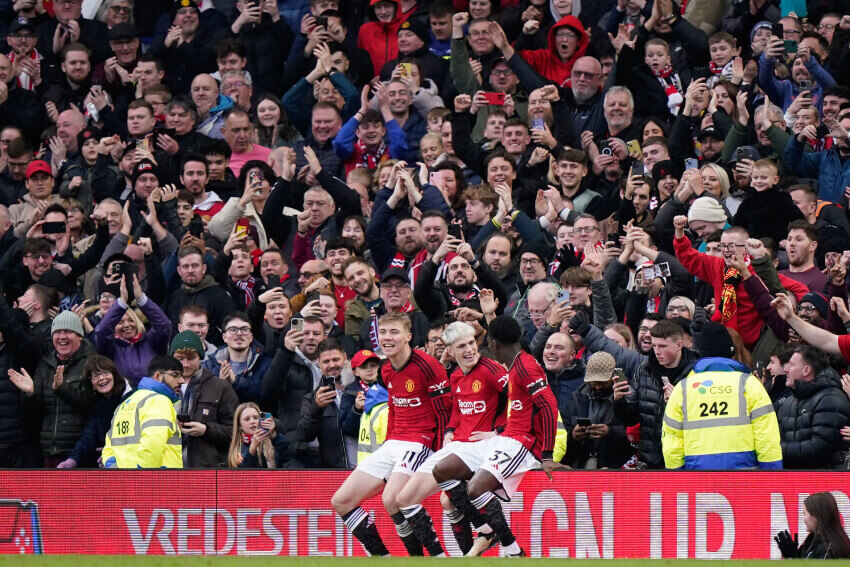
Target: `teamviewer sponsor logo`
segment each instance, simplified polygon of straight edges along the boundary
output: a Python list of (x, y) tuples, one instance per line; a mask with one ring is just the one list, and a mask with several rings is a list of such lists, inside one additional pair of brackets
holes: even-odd
[(402, 398), (394, 397), (392, 398), (394, 406), (398, 408), (411, 407), (416, 407), (421, 406), (421, 401), (419, 397), (413, 398)]
[(486, 402), (482, 401), (458, 401), (460, 413), (466, 415), (482, 413), (486, 411)]

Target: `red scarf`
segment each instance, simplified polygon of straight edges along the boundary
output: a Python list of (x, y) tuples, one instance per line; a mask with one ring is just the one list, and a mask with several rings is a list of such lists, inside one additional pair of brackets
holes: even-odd
[(253, 302), (254, 298), (254, 291), (255, 279), (250, 275), (246, 281), (233, 281), (237, 288), (243, 290), (245, 293), (245, 306), (248, 307)]
[(675, 72), (672, 66), (669, 62), (666, 66), (659, 70), (653, 70), (654, 75), (659, 78), (667, 79)]
[(709, 69), (713, 76), (719, 76), (722, 72), (723, 71), (723, 67), (718, 66), (714, 61), (710, 61), (709, 64)]
[[(410, 262), (409, 273), (410, 285), (414, 285), (422, 266), (427, 258), (427, 252), (423, 247), (414, 257)], [(407, 258), (398, 251), (391, 262), (389, 267), (394, 268), (404, 269), (408, 262)], [(438, 268), (435, 281), (438, 281), (445, 274), (446, 266), (445, 259)]]
[(682, 93), (683, 92), (680, 78), (669, 62), (665, 67), (657, 71), (653, 69), (653, 73), (659, 81), (668, 99), (667, 105), (671, 114), (677, 115), (680, 106), (684, 99)]
[(356, 167), (361, 167), (371, 171), (375, 171), (379, 163), (389, 159), (389, 156), (385, 142), (382, 140), (379, 146), (373, 150), (369, 149), (358, 137), (355, 142), (355, 148), (359, 154), (360, 163)]
[(250, 444), (253, 438), (253, 434), (244, 434), (244, 432), (241, 436), (242, 442), (244, 444)]
[(472, 289), (468, 292), (465, 298), (460, 298), (456, 296), (454, 292), (451, 288), (447, 286), (449, 297), (451, 304), (455, 307), (459, 307), (463, 302), (468, 300), (477, 298), (479, 294), (480, 290), (477, 285), (473, 285)]
[(737, 330), (737, 306), (736, 285), (742, 281), (742, 276), (739, 271), (731, 267), (727, 267), (724, 272), (724, 283), (721, 292), (720, 312), (721, 314), (720, 323), (726, 326)]

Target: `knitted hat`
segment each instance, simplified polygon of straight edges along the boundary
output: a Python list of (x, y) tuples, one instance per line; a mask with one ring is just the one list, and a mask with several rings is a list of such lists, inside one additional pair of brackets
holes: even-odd
[(397, 32), (405, 31), (409, 31), (413, 33), (427, 45), (430, 40), (427, 26), (417, 18), (411, 18), (403, 23), (402, 23)]
[(193, 0), (176, 0), (172, 6), (171, 13), (171, 18), (173, 22), (173, 20), (179, 10), (185, 8), (193, 8), (200, 16), (200, 9), (198, 4)]
[(727, 222), (727, 217), (725, 211), (715, 197), (704, 196), (695, 200), (690, 207), (688, 211), (688, 222), (699, 221), (721, 223)]
[(772, 22), (765, 20), (757, 23), (752, 29), (750, 33), (750, 43), (752, 44), (755, 35), (758, 30), (764, 28), (768, 29), (772, 29)]
[(702, 357), (721, 357), (730, 358), (734, 353), (734, 347), (731, 336), (725, 327), (718, 323), (711, 321), (705, 321), (700, 331), (693, 331), (693, 337), (694, 349), (698, 351)]
[(802, 297), (799, 303), (801, 304), (805, 302), (811, 303), (818, 311), (822, 317), (827, 317), (829, 309), (827, 299), (823, 294), (816, 292), (809, 292)]
[(672, 160), (662, 160), (655, 163), (652, 169), (652, 178), (657, 182), (665, 177), (670, 176), (679, 179), (683, 172), (681, 165)]
[(549, 260), (549, 252), (545, 245), (541, 244), (542, 243), (532, 241), (524, 244), (521, 248), (517, 258), (519, 258), (526, 253), (531, 253), (537, 256), (543, 264), (547, 264)]
[(134, 168), (132, 172), (131, 179), (133, 186), (137, 182), (140, 176), (146, 173), (153, 174), (159, 181), (159, 174), (157, 166), (149, 159), (142, 159)]
[(584, 378), (584, 382), (606, 382), (612, 379), (614, 368), (617, 366), (615, 360), (611, 354), (602, 351), (592, 354), (588, 359)]
[(88, 126), (79, 132), (77, 136), (77, 140), (78, 148), (82, 148), (82, 147), (88, 140), (93, 139), (99, 142), (103, 135), (100, 130), (92, 126)]
[(198, 354), (199, 358), (204, 359), (206, 355), (203, 343), (197, 334), (190, 330), (185, 330), (177, 334), (172, 340), (169, 351), (169, 355), (173, 355), (177, 350), (186, 349), (195, 350)]
[(84, 335), (82, 324), (78, 316), (72, 311), (67, 310), (62, 312), (53, 319), (51, 329), (51, 334), (61, 330), (65, 330), (73, 332), (83, 337)]

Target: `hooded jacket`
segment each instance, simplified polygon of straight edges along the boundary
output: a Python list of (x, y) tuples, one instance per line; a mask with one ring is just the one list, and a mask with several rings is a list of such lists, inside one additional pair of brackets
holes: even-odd
[(176, 335), (180, 312), (186, 305), (197, 305), (206, 309), (209, 313), (210, 325), (210, 333), (208, 337), (211, 342), (215, 343), (220, 341), (220, 335), (219, 328), (225, 316), (236, 310), (234, 303), (230, 295), (217, 284), (212, 276), (207, 273), (198, 285), (190, 287), (182, 283), (180, 288), (171, 292), (163, 306), (163, 310), (172, 322), (172, 333)]
[[(589, 43), (589, 39), (580, 21), (574, 16), (568, 15), (553, 25), (548, 34), (548, 48), (530, 51), (522, 51), (518, 53), (543, 77), (562, 86), (570, 77), (571, 70), (576, 60), (585, 55)], [(556, 35), (558, 30), (566, 26), (579, 35), (579, 44), (572, 56), (565, 62), (560, 59), (556, 45)]]
[(788, 469), (822, 469), (830, 467), (835, 468), (841, 464), (840, 450), (846, 449), (847, 442), (842, 441), (840, 429), (850, 423), (850, 402), (841, 389), (838, 373), (832, 368), (827, 367), (819, 372), (814, 380), (810, 382), (796, 381), (791, 388), (793, 395), (782, 404), (778, 412), (778, 418), (784, 467)]
[[(263, 378), (268, 370), (271, 361), (270, 357), (264, 354), (264, 350), (259, 342), (255, 341), (250, 346), (245, 371), (235, 376), (235, 380), (232, 385), (240, 403), (254, 402), (263, 407), (264, 403), (262, 388)], [(229, 359), (228, 345), (223, 345), (210, 357), (202, 365), (215, 376), (219, 375), (222, 363)]]
[(389, 61), (398, 57), (398, 49), (397, 34), (401, 25), (406, 19), (397, 0), (386, 0), (396, 4), (396, 14), (392, 21), (385, 23), (377, 21), (374, 11), (374, 5), (383, 0), (371, 0), (368, 12), (373, 21), (363, 24), (358, 31), (357, 47), (366, 50), (372, 59), (373, 69), (379, 70)]
[(219, 94), (216, 102), (216, 106), (210, 109), (206, 118), (196, 127), (196, 131), (211, 138), (218, 139), (223, 139), (223, 134), (220, 129), (224, 124), (224, 120), (223, 116), (224, 112), (233, 107), (234, 103), (232, 99), (224, 95)]

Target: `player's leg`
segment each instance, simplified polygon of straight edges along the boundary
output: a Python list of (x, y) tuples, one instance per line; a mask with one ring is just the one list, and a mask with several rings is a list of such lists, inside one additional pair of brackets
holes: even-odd
[(436, 481), (430, 471), (429, 461), (437, 455), (432, 455), (426, 463), (412, 476), (399, 493), (397, 500), (397, 505), (410, 525), (414, 534), (431, 556), (444, 556), (445, 554), (434, 527), (431, 517), (420, 503), (426, 498), (439, 490)]
[(473, 535), (470, 522), (452, 503), (445, 491), (440, 493), (440, 503), (448, 518), (451, 524), (454, 537), (462, 554), (465, 555), (471, 549), (473, 542)]
[(414, 533), (412, 527), (400, 510), (397, 503), (398, 495), (410, 479), (411, 476), (405, 472), (393, 472), (388, 478), (382, 495), (382, 499), (384, 506), (394, 523), (398, 534), (410, 556), (420, 556), (424, 555), (420, 541)]
[[(464, 447), (465, 461), (455, 454), (450, 455), (435, 465), (433, 473), (435, 479), (461, 517), (454, 516), (458, 523), (453, 522), (453, 531), (457, 525), (459, 530), (455, 534), (459, 545), (466, 546), (466, 539), (465, 530), (462, 526), (462, 522), (472, 522), (479, 534), (479, 539), (483, 538), (487, 540), (485, 548), (493, 544), (494, 538), (492, 530), (484, 518), (472, 504), (467, 493), (466, 481), (472, 478), (473, 474), (471, 468), (467, 463), (474, 460), (472, 453), (476, 448), (475, 446), (483, 447), (483, 442), (479, 442)], [(479, 545), (484, 545), (483, 540)], [(468, 547), (465, 554), (469, 551)]]
[[(484, 517), (493, 530), (508, 555), (519, 555), (523, 553), (516, 540), (508, 524), (499, 501), (494, 492), (500, 488), (502, 482), (486, 470), (478, 470), (468, 484), (467, 490), (471, 503)], [(477, 546), (472, 549), (469, 554), (475, 554)]]
[(347, 478), (333, 496), (331, 502), (334, 509), (343, 520), (350, 532), (359, 540), (370, 555), (377, 556), (390, 555), (382, 540), (375, 524), (367, 512), (359, 506), (363, 501), (379, 493), (384, 487), (383, 480), (356, 468)]

